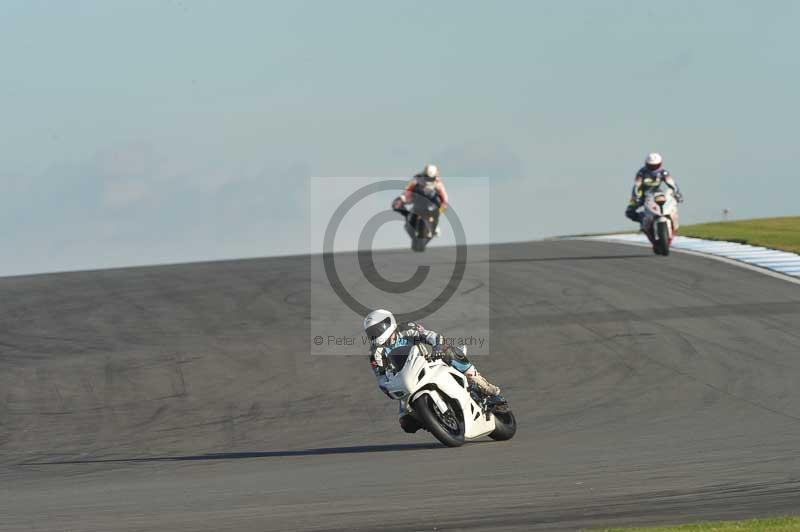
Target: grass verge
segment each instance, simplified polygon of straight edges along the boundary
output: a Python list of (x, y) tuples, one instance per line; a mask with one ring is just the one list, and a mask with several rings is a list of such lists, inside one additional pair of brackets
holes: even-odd
[(714, 240), (721, 240), (748, 244), (797, 253), (800, 253), (800, 217), (781, 217), (775, 218), (758, 219), (700, 224), (680, 227), (679, 235)]
[(780, 518), (758, 519), (738, 521), (712, 522), (648, 528), (617, 528), (603, 529), (603, 532), (800, 532), (800, 517), (781, 517)]

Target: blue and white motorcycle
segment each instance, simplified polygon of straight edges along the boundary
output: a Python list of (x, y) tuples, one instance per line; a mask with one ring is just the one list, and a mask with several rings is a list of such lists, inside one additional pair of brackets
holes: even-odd
[(390, 397), (401, 402), (401, 408), (413, 416), (418, 422), (444, 445), (454, 447), (462, 445), (465, 441), (487, 436), (495, 440), (509, 440), (515, 435), (517, 424), (513, 413), (505, 402), (500, 405), (492, 405), (476, 390), (470, 386), (465, 375), (439, 358), (431, 357), (432, 348), (425, 343), (393, 349), (387, 357), (386, 381), (382, 387)]

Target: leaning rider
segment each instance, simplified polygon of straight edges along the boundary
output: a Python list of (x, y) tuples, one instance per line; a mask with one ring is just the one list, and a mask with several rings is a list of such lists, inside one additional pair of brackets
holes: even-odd
[[(419, 194), (424, 196), (430, 200), (438, 207), (441, 214), (447, 209), (448, 203), (448, 196), (443, 182), (440, 177), (440, 173), (438, 167), (432, 164), (427, 164), (420, 173), (414, 175), (403, 193), (392, 202), (392, 209), (401, 214), (404, 218), (408, 216), (409, 212), (405, 205), (412, 203), (414, 194)], [(440, 230), (438, 224), (435, 230), (436, 235), (440, 235)]]
[[(366, 316), (363, 326), (366, 334), (371, 343), (370, 354), (370, 362), (382, 391), (386, 392), (386, 358), (392, 350), (422, 342), (434, 347), (432, 357), (440, 358), (465, 375), (471, 386), (493, 403), (504, 403), (498, 387), (488, 381), (480, 374), (461, 349), (444, 345), (442, 336), (433, 331), (427, 330), (420, 324), (411, 322), (398, 324), (393, 314), (387, 310), (379, 309), (371, 312)], [(420, 427), (417, 421), (403, 409), (401, 404), (399, 424), (406, 432), (415, 433)]]

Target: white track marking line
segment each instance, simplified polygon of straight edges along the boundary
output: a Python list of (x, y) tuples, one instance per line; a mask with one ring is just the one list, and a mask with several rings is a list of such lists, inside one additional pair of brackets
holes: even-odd
[[(671, 247), (673, 251), (707, 258), (720, 261), (792, 283), (800, 285), (800, 255), (792, 253), (756, 246), (731, 242), (703, 240), (691, 237), (676, 236)], [(600, 241), (633, 245), (651, 248), (650, 243), (643, 234), (610, 234), (606, 235), (583, 237), (571, 237), (575, 239)]]

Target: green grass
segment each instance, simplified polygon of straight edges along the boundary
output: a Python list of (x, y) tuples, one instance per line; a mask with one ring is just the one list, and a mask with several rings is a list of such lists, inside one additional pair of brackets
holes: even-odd
[(620, 528), (604, 529), (604, 532), (800, 532), (800, 518), (794, 517), (780, 517), (782, 518), (759, 519), (740, 521), (714, 522), (647, 528), (630, 528), (624, 529)]
[(724, 222), (702, 224), (685, 226), (680, 226), (679, 235), (715, 240), (720, 240), (736, 242), (793, 252), (800, 253), (800, 217), (782, 217), (778, 218), (771, 218)]

